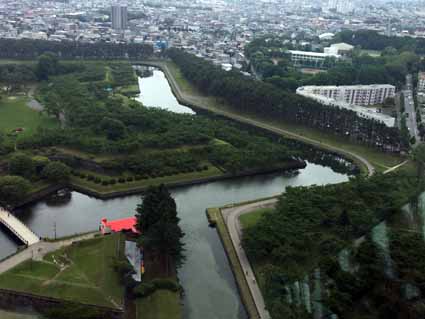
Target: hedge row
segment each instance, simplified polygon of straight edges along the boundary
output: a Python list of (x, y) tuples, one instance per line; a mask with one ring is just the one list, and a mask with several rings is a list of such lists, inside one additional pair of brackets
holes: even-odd
[[(126, 176), (116, 177), (118, 178), (103, 179), (97, 176), (91, 174), (87, 174), (73, 170), (72, 175), (86, 180), (91, 181), (97, 184), (101, 184), (105, 186), (110, 185), (114, 185), (118, 183), (122, 184), (125, 183), (131, 183), (131, 182), (161, 177), (176, 175), (177, 174), (165, 174), (159, 173), (157, 174), (153, 173), (149, 175), (148, 174), (131, 176), (125, 177)], [(204, 170), (208, 170), (208, 165), (203, 165), (205, 166), (200, 166), (193, 170), (186, 169), (179, 173), (200, 172)]]

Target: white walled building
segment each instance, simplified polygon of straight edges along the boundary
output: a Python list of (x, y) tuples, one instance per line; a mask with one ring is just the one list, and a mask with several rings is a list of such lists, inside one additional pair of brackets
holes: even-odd
[(390, 127), (393, 127), (395, 123), (395, 119), (388, 115), (382, 114), (379, 109), (371, 107), (364, 107), (370, 105), (375, 105), (383, 103), (386, 98), (395, 96), (395, 87), (388, 84), (376, 85), (333, 86), (307, 86), (298, 88), (296, 93), (305, 97), (313, 99), (322, 104), (331, 106), (344, 108), (356, 112), (359, 116), (376, 120), (381, 122)]
[(328, 58), (333, 58), (337, 59), (341, 57), (338, 54), (330, 53), (310, 52), (306, 51), (290, 50), (288, 52), (290, 53), (291, 61), (295, 64), (306, 64), (306, 62), (313, 62), (317, 64), (321, 64)]
[(339, 101), (351, 104), (363, 106), (382, 104), (386, 98), (395, 96), (395, 86), (387, 84), (376, 84), (372, 85), (363, 85), (341, 86), (307, 86), (297, 89), (307, 94), (319, 95)]
[(425, 72), (419, 72), (418, 75), (418, 91), (423, 92), (425, 92)]

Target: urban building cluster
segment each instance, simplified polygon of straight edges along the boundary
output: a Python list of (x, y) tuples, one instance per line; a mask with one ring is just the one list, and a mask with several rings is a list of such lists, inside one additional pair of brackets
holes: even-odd
[(389, 127), (393, 127), (395, 123), (395, 118), (385, 114), (381, 113), (379, 108), (368, 107), (383, 104), (387, 98), (393, 98), (395, 95), (395, 86), (387, 84), (377, 84), (373, 85), (363, 85), (341, 86), (305, 86), (297, 89), (297, 94), (313, 99), (320, 103), (327, 105), (349, 109), (356, 112), (360, 116), (373, 119), (382, 122)]
[[(366, 2), (359, 0), (248, 0), (242, 1), (216, 0), (173, 1), (167, 0), (129, 0), (125, 2), (113, 0), (66, 0), (56, 1), (34, 0), (2, 0), (0, 4), (0, 37), (41, 39), (54, 41), (113, 42), (151, 43), (157, 51), (171, 46), (185, 49), (189, 52), (212, 61), (217, 64), (233, 68), (240, 69), (246, 61), (243, 48), (254, 38), (265, 35), (285, 36), (294, 44), (310, 47), (313, 51), (322, 52), (334, 34), (344, 29), (369, 29), (388, 34), (404, 36), (425, 36), (425, 11), (421, 3), (400, 1), (386, 2), (382, 0)], [(339, 54), (331, 50), (322, 54), (334, 56)]]

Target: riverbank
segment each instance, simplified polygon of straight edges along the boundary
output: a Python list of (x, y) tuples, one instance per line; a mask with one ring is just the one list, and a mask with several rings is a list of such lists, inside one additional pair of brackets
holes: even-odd
[(279, 122), (278, 124), (269, 119), (260, 119), (256, 116), (251, 114), (243, 114), (234, 111), (224, 104), (211, 97), (207, 97), (202, 95), (186, 81), (177, 68), (171, 61), (144, 61), (143, 64), (160, 68), (166, 76), (169, 82), (174, 94), (180, 103), (188, 106), (199, 112), (211, 112), (231, 119), (242, 123), (251, 125), (263, 130), (312, 145), (326, 151), (332, 151), (352, 160), (357, 164), (364, 174), (371, 175), (376, 171), (384, 171), (398, 164), (404, 160), (403, 157), (392, 154), (383, 153), (360, 144), (354, 144), (344, 139), (317, 131), (312, 129)]
[(198, 178), (173, 182), (167, 182), (160, 178), (156, 182), (141, 186), (136, 186), (128, 185), (128, 189), (116, 190), (109, 190), (101, 185), (94, 184), (97, 188), (93, 188), (86, 184), (80, 184), (74, 177), (67, 183), (62, 183), (55, 185), (50, 185), (29, 194), (29, 195), (25, 200), (14, 207), (17, 208), (22, 207), (46, 198), (61, 189), (66, 188), (73, 190), (98, 199), (110, 199), (133, 195), (143, 194), (146, 189), (151, 186), (161, 184), (163, 183), (167, 188), (172, 189), (189, 186), (204, 184), (219, 181), (251, 176), (262, 175), (286, 171), (302, 169), (306, 167), (306, 163), (303, 161), (297, 161), (288, 162), (284, 167), (276, 168), (269, 168), (245, 171), (233, 174), (224, 174), (202, 178)]

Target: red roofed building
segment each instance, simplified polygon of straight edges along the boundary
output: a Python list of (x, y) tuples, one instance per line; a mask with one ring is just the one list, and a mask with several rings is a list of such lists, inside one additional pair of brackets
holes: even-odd
[(100, 228), (101, 233), (105, 235), (106, 234), (114, 233), (123, 231), (127, 232), (131, 232), (135, 234), (140, 234), (136, 226), (137, 225), (137, 221), (136, 217), (130, 217), (128, 218), (121, 219), (110, 221), (109, 221), (105, 218), (104, 217), (101, 221)]

